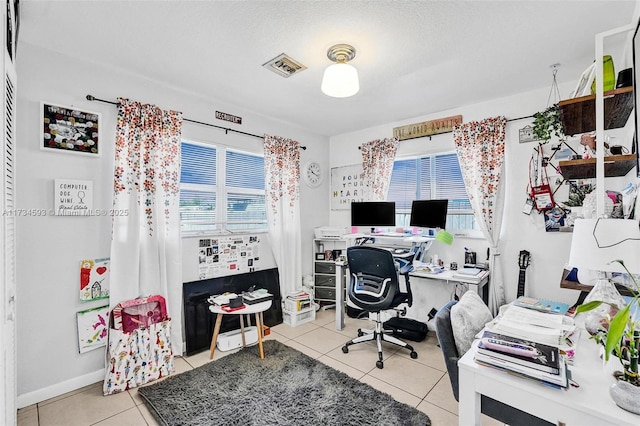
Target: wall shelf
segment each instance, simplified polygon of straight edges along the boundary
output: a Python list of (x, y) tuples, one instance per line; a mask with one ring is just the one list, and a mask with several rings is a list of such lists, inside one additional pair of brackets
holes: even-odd
[[(595, 99), (595, 95), (589, 95), (585, 96), (559, 101), (561, 119), (565, 135), (572, 135), (590, 132), (596, 130)], [(625, 87), (610, 91), (604, 92), (604, 126), (605, 130), (624, 127), (634, 106), (633, 87)]]
[[(568, 160), (559, 162), (560, 171), (564, 179), (583, 179), (596, 177), (596, 158), (581, 160)], [(623, 155), (609, 156), (604, 158), (605, 177), (613, 177), (624, 176), (636, 166), (636, 154), (627, 154)]]

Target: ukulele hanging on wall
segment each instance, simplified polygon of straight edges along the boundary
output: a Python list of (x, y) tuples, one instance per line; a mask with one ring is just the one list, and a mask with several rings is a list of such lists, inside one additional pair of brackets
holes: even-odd
[(525, 272), (530, 263), (530, 252), (526, 250), (521, 250), (518, 257), (519, 275), (517, 291), (517, 297), (524, 296), (525, 290), (525, 279), (526, 277)]

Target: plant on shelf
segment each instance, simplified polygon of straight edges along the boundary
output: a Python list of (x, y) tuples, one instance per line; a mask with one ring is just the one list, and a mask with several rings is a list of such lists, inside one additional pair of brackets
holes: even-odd
[(534, 115), (533, 128), (533, 132), (535, 139), (542, 142), (539, 143), (548, 143), (551, 139), (553, 135), (560, 139), (564, 139), (564, 133), (561, 121), (559, 104), (553, 104), (541, 112), (536, 112)]
[[(633, 286), (630, 290), (633, 296), (632, 300), (624, 307), (615, 313), (614, 317), (606, 320), (606, 324), (592, 337), (599, 343), (604, 345), (605, 357), (607, 361), (612, 353), (620, 359), (624, 370), (623, 374), (615, 374), (618, 379), (639, 387), (640, 383), (638, 372), (638, 364), (640, 341), (640, 319), (634, 319), (640, 312), (640, 288), (634, 275), (629, 272), (623, 261), (618, 259), (613, 261), (620, 264), (625, 270), (633, 282)], [(594, 300), (577, 307), (576, 314), (590, 311), (597, 308), (602, 304), (607, 302)], [(635, 306), (635, 316), (633, 311)]]

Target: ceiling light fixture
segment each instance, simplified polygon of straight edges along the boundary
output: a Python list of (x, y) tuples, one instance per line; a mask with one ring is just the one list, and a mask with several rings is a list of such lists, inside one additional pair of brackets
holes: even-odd
[(329, 48), (327, 52), (327, 57), (335, 63), (325, 69), (321, 86), (322, 92), (329, 96), (341, 98), (355, 95), (359, 90), (359, 82), (357, 70), (351, 65), (346, 63), (353, 59), (356, 53), (355, 48), (347, 44), (338, 44)]

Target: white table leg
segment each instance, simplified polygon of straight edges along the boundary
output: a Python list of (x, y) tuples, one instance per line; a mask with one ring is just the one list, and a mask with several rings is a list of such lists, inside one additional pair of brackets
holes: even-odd
[(471, 372), (463, 368), (460, 368), (458, 381), (459, 387), (459, 402), (458, 407), (459, 425), (462, 426), (481, 425), (480, 419), (481, 409), (481, 395), (475, 391), (475, 375)]

